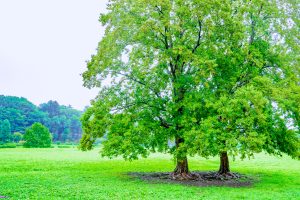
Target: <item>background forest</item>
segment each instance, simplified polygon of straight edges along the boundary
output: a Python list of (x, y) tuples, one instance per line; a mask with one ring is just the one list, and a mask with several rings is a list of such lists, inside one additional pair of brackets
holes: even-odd
[(49, 129), (52, 135), (53, 142), (77, 142), (81, 138), (82, 132), (80, 119), (82, 112), (71, 107), (62, 105), (55, 101), (49, 101), (38, 106), (35, 105), (29, 101), (25, 98), (21, 98), (12, 96), (8, 96), (0, 95), (0, 140), (2, 143), (11, 142), (18, 142), (22, 137), (28, 127), (37, 122), (41, 123)]

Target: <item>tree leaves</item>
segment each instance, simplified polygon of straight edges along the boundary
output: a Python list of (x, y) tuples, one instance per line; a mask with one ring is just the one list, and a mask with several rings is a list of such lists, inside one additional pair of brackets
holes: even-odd
[[(106, 34), (99, 44), (97, 54), (93, 56), (83, 77), (85, 86), (99, 88), (99, 94), (82, 119), (85, 134), (80, 147), (85, 150), (90, 148), (97, 137), (108, 137), (104, 144), (103, 155), (111, 157), (121, 155), (126, 159), (136, 159), (140, 156), (146, 156), (153, 151), (168, 151), (178, 158), (184, 158), (187, 154), (192, 155), (198, 154), (205, 157), (212, 156), (228, 151), (232, 155), (251, 156), (255, 153), (265, 150), (270, 153), (277, 154), (283, 152), (295, 157), (299, 151), (299, 82), (299, 49), (293, 43), (299, 43), (295, 29), (299, 28), (296, 15), (299, 4), (292, 1), (263, 1), (259, 0), (247, 1), (202, 1), (196, 0), (188, 1), (178, 0), (174, 1), (112, 0), (108, 8), (109, 12), (101, 16), (100, 20), (106, 27)], [(180, 141), (180, 144), (168, 145), (169, 141)], [(282, 27), (277, 25), (284, 23)]]

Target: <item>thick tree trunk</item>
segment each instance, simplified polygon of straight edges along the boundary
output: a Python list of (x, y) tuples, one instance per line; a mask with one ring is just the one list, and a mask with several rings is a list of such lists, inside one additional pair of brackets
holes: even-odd
[(182, 155), (180, 158), (177, 158), (176, 163), (176, 167), (171, 175), (173, 180), (189, 180), (197, 178), (192, 174), (189, 171), (188, 164), (188, 160), (186, 156), (183, 159)]
[(221, 174), (226, 174), (230, 173), (229, 162), (229, 161), (228, 157), (227, 152), (221, 152), (220, 155), (220, 167), (218, 173), (218, 174), (223, 175)]
[(177, 162), (176, 167), (173, 173), (176, 174), (180, 175), (181, 174), (189, 174), (188, 161), (186, 156), (183, 160), (181, 157), (181, 160), (178, 160), (177, 158)]
[[(191, 179), (193, 178), (191, 173), (189, 171), (188, 165), (188, 161), (187, 156), (181, 153), (180, 152), (177, 156), (176, 161), (176, 167), (173, 172), (172, 174), (172, 178), (178, 180), (186, 180)], [(184, 143), (184, 139), (180, 137), (176, 137), (176, 148), (178, 149), (181, 144)]]
[[(193, 178), (192, 174), (189, 172), (187, 154), (185, 150), (179, 148), (185, 142), (183, 137), (181, 137), (182, 124), (177, 123), (176, 125), (176, 129), (177, 135), (175, 136), (176, 150), (176, 167), (173, 172), (172, 174), (172, 178), (178, 180), (188, 180)], [(184, 106), (182, 105), (181, 104), (184, 98), (185, 91), (183, 87), (176, 87), (176, 82), (174, 86), (174, 90), (175, 104), (180, 105), (178, 109), (176, 114), (176, 118), (180, 119), (180, 118), (183, 114), (184, 110)]]
[[(175, 170), (174, 169), (174, 174), (187, 174), (189, 173), (188, 164), (187, 156), (182, 153), (184, 152), (180, 152), (177, 156), (176, 160), (177, 164)], [(176, 149), (177, 149), (181, 146), (180, 145), (184, 143), (184, 139), (180, 137), (176, 137), (175, 141), (176, 145)]]
[(236, 179), (241, 177), (239, 175), (235, 173), (231, 173), (230, 171), (228, 155), (226, 151), (220, 153), (220, 166), (219, 170), (215, 175), (217, 179), (222, 179), (220, 180), (229, 179)]

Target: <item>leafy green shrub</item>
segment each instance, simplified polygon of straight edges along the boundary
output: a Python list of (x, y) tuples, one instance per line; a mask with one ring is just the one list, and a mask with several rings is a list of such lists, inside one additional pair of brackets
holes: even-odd
[(56, 147), (61, 148), (73, 148), (73, 146), (71, 145), (59, 145)]
[(52, 140), (51, 135), (47, 127), (46, 127), (39, 123), (34, 123), (30, 128), (26, 129), (26, 131), (24, 135), (24, 139), (26, 142), (24, 143), (24, 147), (29, 148), (47, 148), (51, 147)]
[(72, 146), (77, 144), (74, 142), (66, 142), (62, 144), (67, 145), (72, 145)]
[(13, 141), (17, 143), (23, 139), (23, 134), (22, 134), (19, 132), (15, 132), (12, 137), (13, 137)]
[(7, 143), (6, 144), (2, 144), (1, 143), (0, 148), (15, 148), (18, 146), (14, 143)]
[(22, 146), (24, 146), (24, 143), (27, 141), (22, 140), (20, 141), (17, 143), (16, 142), (17, 147)]

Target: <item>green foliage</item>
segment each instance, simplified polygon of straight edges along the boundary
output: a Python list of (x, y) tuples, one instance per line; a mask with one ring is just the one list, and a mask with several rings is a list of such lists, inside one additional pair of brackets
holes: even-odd
[[(140, 0), (133, 1), (125, 0), (113, 0), (108, 7), (108, 13), (101, 15), (100, 20), (106, 27), (106, 34), (100, 42), (97, 54), (92, 56), (83, 75), (84, 85), (89, 88), (95, 87), (100, 89), (99, 94), (82, 118), (84, 134), (81, 140), (81, 150), (90, 150), (97, 138), (106, 136), (102, 154), (109, 157), (121, 155), (126, 159), (136, 159), (140, 156), (147, 157), (152, 151), (168, 152), (174, 155), (177, 160), (183, 159), (188, 155), (214, 156), (225, 151), (234, 156), (239, 154), (243, 157), (250, 157), (257, 152), (266, 151), (271, 154), (286, 153), (293, 157), (299, 157), (300, 72), (299, 67), (299, 4), (294, 1), (267, 1), (255, 0), (251, 1), (229, 0), (198, 1)], [(174, 141), (175, 146), (168, 145), (168, 141)]]
[(11, 131), (11, 127), (10, 123), (7, 119), (3, 121), (0, 120), (0, 143), (4, 143), (9, 142), (12, 140)]
[(16, 143), (7, 143), (3, 144), (0, 144), (0, 148), (16, 148), (17, 147)]
[(46, 127), (39, 123), (34, 123), (30, 128), (26, 129), (26, 131), (24, 135), (24, 141), (25, 139), (24, 147), (31, 148), (47, 148), (51, 147), (52, 139), (52, 137), (49, 131)]
[[(74, 109), (70, 106), (66, 106), (60, 105), (55, 101), (50, 101), (47, 103), (42, 104), (38, 107), (33, 104), (24, 98), (20, 98), (11, 96), (6, 96), (0, 95), (0, 121), (8, 120), (11, 125), (11, 133), (18, 132), (24, 134), (26, 128), (30, 127), (33, 123), (38, 122), (43, 124), (48, 127), (53, 134), (53, 139), (56, 141), (63, 141), (61, 142), (71, 141), (78, 142), (82, 134), (81, 124), (80, 119), (81, 115), (81, 111)], [(10, 136), (13, 138), (13, 135)]]
[(50, 101), (48, 102), (40, 105), (40, 110), (46, 113), (45, 122), (44, 124), (47, 126), (53, 135), (53, 140), (56, 141), (66, 142), (67, 141), (78, 141), (82, 134), (81, 123), (80, 121), (81, 113), (80, 111), (74, 109), (70, 106), (63, 106), (58, 104), (58, 102), (54, 101)]
[(73, 146), (71, 145), (58, 145), (57, 148), (73, 148)]
[(17, 143), (15, 144), (19, 147), (23, 147), (25, 142), (26, 141), (22, 140)]
[(13, 141), (17, 143), (20, 142), (23, 138), (23, 134), (19, 133), (20, 132), (15, 132), (13, 135)]
[(45, 115), (45, 114), (40, 111), (37, 107), (26, 99), (17, 97), (0, 95), (0, 120), (4, 120), (7, 119), (11, 124), (11, 131), (14, 132), (19, 132), (24, 133), (25, 129), (33, 124), (33, 123), (38, 122), (43, 122)]

